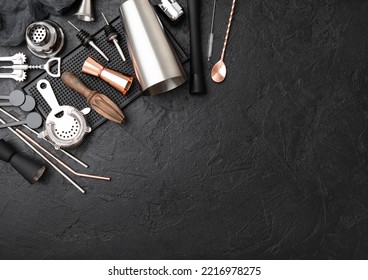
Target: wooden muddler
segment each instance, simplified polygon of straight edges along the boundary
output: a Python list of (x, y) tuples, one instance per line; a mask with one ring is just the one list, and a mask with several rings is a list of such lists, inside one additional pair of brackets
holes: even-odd
[(64, 72), (61, 77), (62, 81), (68, 86), (75, 91), (82, 95), (86, 98), (88, 103), (92, 108), (94, 110), (99, 114), (105, 118), (116, 123), (121, 123), (125, 121), (125, 116), (121, 110), (110, 98), (103, 94), (96, 91), (90, 89), (76, 76), (70, 72)]

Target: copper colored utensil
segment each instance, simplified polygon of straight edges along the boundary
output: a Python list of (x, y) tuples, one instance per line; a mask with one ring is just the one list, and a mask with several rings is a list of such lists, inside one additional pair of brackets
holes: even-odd
[(106, 82), (124, 95), (127, 93), (133, 81), (133, 77), (122, 74), (116, 71), (110, 69), (103, 66), (92, 58), (88, 57), (85, 62), (82, 68), (83, 73), (98, 77)]
[(236, 0), (233, 0), (230, 15), (227, 29), (224, 43), (220, 60), (214, 65), (211, 73), (211, 77), (214, 82), (219, 83), (223, 82), (226, 76), (227, 71), (226, 66), (224, 62), (224, 58), (228, 40), (232, 22), (233, 17), (234, 13)]
[(61, 77), (62, 81), (68, 86), (85, 97), (86, 97), (88, 104), (99, 114), (105, 118), (116, 123), (121, 123), (125, 121), (125, 117), (121, 110), (110, 98), (103, 94), (96, 91), (90, 89), (77, 77), (73, 73), (69, 72), (64, 72)]

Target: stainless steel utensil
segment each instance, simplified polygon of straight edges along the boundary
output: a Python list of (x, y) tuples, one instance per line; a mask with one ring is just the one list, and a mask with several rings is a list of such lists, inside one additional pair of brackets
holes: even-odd
[(148, 95), (157, 95), (171, 90), (178, 87), (186, 82), (186, 74), (163, 29), (163, 27), (157, 15), (148, 0), (127, 0), (122, 3), (120, 7), (121, 18), (125, 29), (125, 33), (130, 55), (136, 75), (142, 89), (143, 94)]
[(47, 117), (44, 131), (39, 134), (39, 138), (47, 138), (54, 143), (56, 149), (63, 148), (70, 148), (79, 145), (83, 140), (87, 133), (91, 132), (91, 129), (88, 125), (82, 112), (75, 108), (70, 106), (60, 106), (57, 100), (54, 92), (49, 82), (43, 79), (37, 82), (37, 89), (51, 108), (51, 111)]
[(41, 21), (35, 22), (29, 25), (26, 30), (26, 41), (28, 49), (36, 56), (42, 58), (49, 58), (54, 57), (60, 53), (63, 49), (65, 42), (65, 37), (64, 33), (62, 29), (58, 24), (53, 21), (48, 20)]
[(90, 22), (95, 20), (93, 13), (92, 0), (82, 0), (81, 3), (81, 4), (78, 10), (73, 16), (77, 19), (83, 21)]
[[(49, 76), (56, 78), (61, 76), (61, 58), (53, 58), (49, 60), (43, 65), (25, 65), (26, 60), (26, 56), (22, 53), (18, 53), (13, 56), (9, 57), (0, 57), (0, 62), (12, 62), (13, 65), (0, 66), (0, 68), (5, 69), (13, 69), (13, 72), (9, 73), (0, 73), (0, 78), (11, 78), (17, 81), (21, 82), (26, 79), (26, 74), (25, 70), (30, 69), (38, 69), (45, 70)], [(51, 67), (53, 62), (57, 62), (57, 72), (55, 73), (51, 72)]]

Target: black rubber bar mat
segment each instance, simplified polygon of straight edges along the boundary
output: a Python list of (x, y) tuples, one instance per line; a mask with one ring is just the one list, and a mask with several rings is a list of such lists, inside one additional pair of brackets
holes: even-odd
[[(103, 29), (99, 30), (94, 36), (96, 45), (102, 49), (105, 54), (109, 57), (110, 61), (108, 62), (102, 57), (92, 48), (85, 48), (81, 45), (62, 58), (61, 72), (69, 71), (77, 75), (90, 89), (98, 91), (108, 96), (122, 108), (130, 103), (142, 94), (139, 84), (136, 78), (130, 58), (126, 42), (123, 38), (125, 37), (122, 24), (119, 16), (109, 24), (115, 27), (121, 36), (119, 43), (128, 61), (123, 62), (118, 53), (114, 45), (107, 42)], [(81, 95), (75, 92), (65, 85), (60, 78), (53, 78), (44, 73), (42, 73), (22, 88), (26, 93), (34, 97), (37, 103), (37, 108), (42, 115), (46, 118), (51, 110), (46, 102), (37, 90), (37, 82), (41, 79), (45, 79), (50, 82), (60, 105), (67, 105), (75, 107), (80, 110), (88, 106), (85, 98)], [(126, 96), (123, 95), (119, 92), (100, 79), (86, 74), (81, 73), (82, 66), (85, 60), (89, 56), (93, 57), (103, 65), (124, 74), (134, 76), (134, 81)], [(89, 124), (93, 130), (107, 120), (102, 117), (92, 110), (86, 117)], [(168, 36), (174, 47), (182, 63), (188, 61), (189, 57), (169, 32)], [(55, 72), (55, 65), (50, 70)]]

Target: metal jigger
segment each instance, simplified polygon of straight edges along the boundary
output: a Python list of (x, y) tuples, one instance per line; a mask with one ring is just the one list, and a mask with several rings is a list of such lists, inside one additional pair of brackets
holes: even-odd
[(92, 4), (92, 0), (82, 0), (82, 2), (78, 10), (73, 16), (77, 19), (83, 21), (90, 22), (95, 20), (93, 12)]
[(118, 72), (105, 67), (90, 57), (88, 57), (84, 64), (82, 68), (82, 72), (100, 78), (106, 82), (124, 95), (127, 93), (133, 81), (133, 77), (122, 74)]

